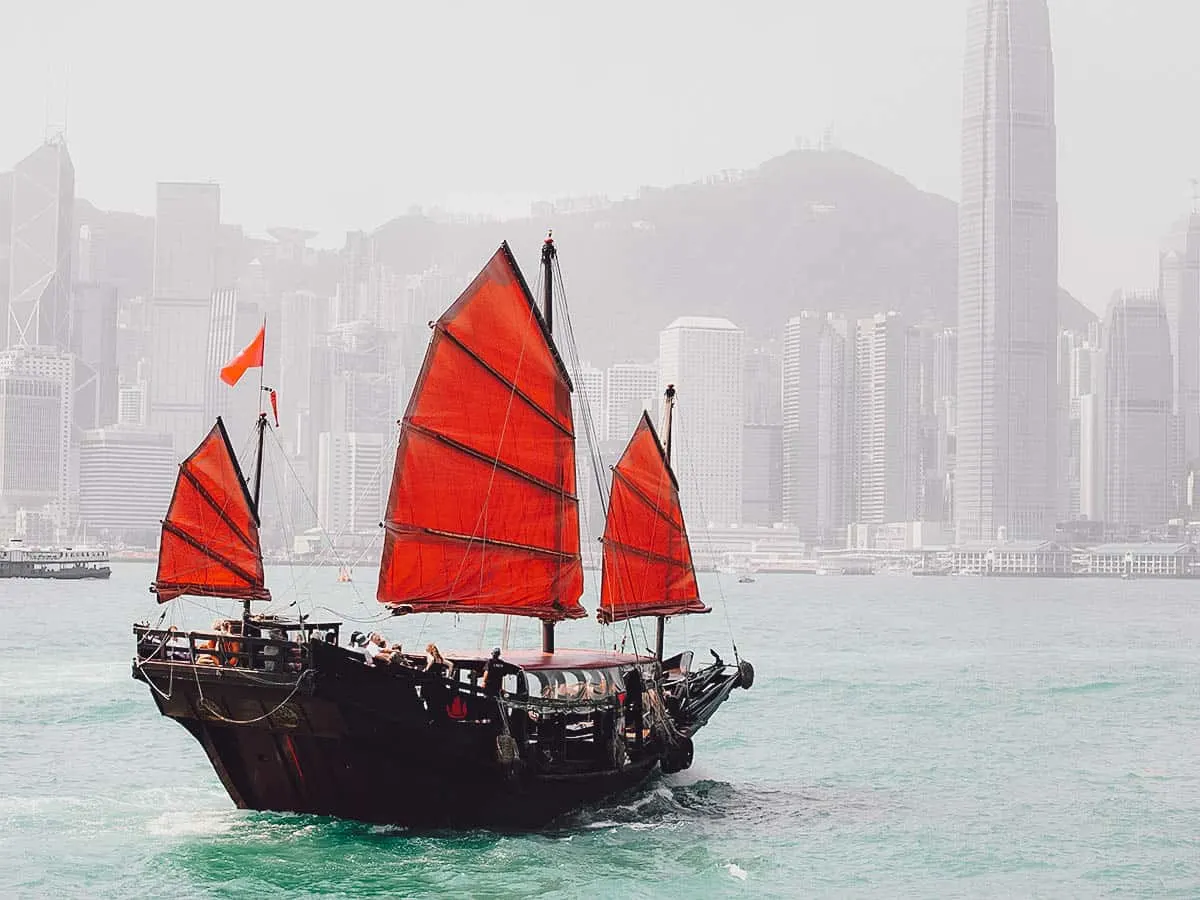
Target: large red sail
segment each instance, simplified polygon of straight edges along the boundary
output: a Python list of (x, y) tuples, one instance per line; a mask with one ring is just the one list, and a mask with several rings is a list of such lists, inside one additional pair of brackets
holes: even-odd
[(711, 611), (699, 599), (699, 592), (676, 483), (658, 437), (648, 415), (644, 414), (614, 471), (603, 545), (601, 600), (598, 616), (602, 622), (613, 622), (640, 616), (670, 616)]
[(162, 603), (185, 594), (246, 600), (271, 600), (270, 592), (266, 589), (256, 513), (221, 418), (194, 452), (182, 463), (167, 515), (163, 521), (157, 576), (153, 589)]
[(574, 435), (570, 401), (571, 383), (506, 243), (434, 326), (434, 333), (403, 421), (386, 514), (386, 528), (377, 597), (380, 602), (425, 612), (472, 612), (526, 615), (553, 621), (587, 615), (578, 601), (583, 587), (575, 481)]

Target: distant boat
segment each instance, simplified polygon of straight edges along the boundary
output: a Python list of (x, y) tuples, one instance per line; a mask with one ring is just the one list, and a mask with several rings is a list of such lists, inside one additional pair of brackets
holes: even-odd
[(20, 539), (12, 539), (6, 549), (0, 550), (0, 578), (22, 578), (71, 580), (92, 579), (108, 579), (111, 574), (108, 551), (102, 549), (82, 548), (66, 548), (26, 549)]
[(753, 575), (749, 574), (742, 574), (738, 579), (738, 583), (755, 583), (756, 581)]
[(337, 583), (347, 583), (352, 581), (352, 577), (351, 570), (347, 567), (343, 566), (339, 570), (337, 577)]

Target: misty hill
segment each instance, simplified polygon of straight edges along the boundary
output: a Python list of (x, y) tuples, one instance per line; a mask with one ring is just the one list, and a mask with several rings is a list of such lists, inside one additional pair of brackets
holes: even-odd
[[(680, 315), (722, 315), (745, 327), (753, 339), (777, 334), (786, 318), (804, 309), (836, 311), (855, 316), (896, 309), (914, 321), (953, 324), (956, 319), (956, 205), (946, 198), (916, 189), (911, 183), (877, 164), (843, 151), (793, 151), (752, 170), (668, 188), (644, 188), (636, 199), (593, 204), (593, 209), (544, 213), (520, 220), (463, 223), (416, 214), (395, 218), (374, 232), (375, 258), (401, 275), (418, 274), (435, 265), (466, 282), (502, 240), (508, 240), (533, 286), (537, 280), (538, 253), (547, 228), (554, 227), (575, 330), (584, 356), (599, 366), (624, 358), (654, 359), (659, 330)], [(89, 224), (93, 232), (94, 268), (119, 286), (121, 296), (148, 296), (152, 289), (154, 219), (125, 212), (100, 211), (82, 198), (76, 205), (77, 225)], [(245, 276), (253, 258), (267, 262), (266, 280), (273, 291), (302, 287), (331, 295), (337, 280), (337, 257), (324, 251), (316, 268), (271, 265), (268, 241), (246, 237), (236, 225), (224, 228), (219, 269), (230, 283)], [(1060, 298), (1060, 322), (1080, 331), (1096, 317), (1063, 291)]]
[[(654, 358), (658, 331), (680, 315), (721, 315), (745, 327), (753, 338), (777, 333), (787, 318), (804, 309), (837, 311), (853, 317), (896, 309), (914, 321), (953, 324), (956, 319), (956, 203), (921, 190), (886, 168), (844, 151), (797, 151), (773, 159), (754, 170), (663, 189), (644, 188), (638, 197), (590, 210), (497, 223), (453, 224), (415, 215), (397, 218), (376, 231), (378, 258), (402, 272), (416, 272), (433, 263), (461, 274), (472, 273), (501, 239), (508, 239), (532, 284), (536, 278), (537, 251), (548, 227), (553, 226), (578, 339), (584, 355), (599, 365), (625, 357)], [(1059, 316), (1065, 327), (1080, 329), (1096, 317), (1063, 291)]]

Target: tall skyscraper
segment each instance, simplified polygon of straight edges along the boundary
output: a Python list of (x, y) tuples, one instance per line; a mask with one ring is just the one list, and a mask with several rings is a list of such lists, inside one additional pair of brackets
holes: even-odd
[(1152, 527), (1163, 525), (1175, 509), (1170, 503), (1171, 420), (1173, 373), (1170, 332), (1166, 310), (1154, 293), (1125, 293), (1116, 295), (1110, 305), (1107, 323), (1106, 455), (1108, 523)]
[(860, 320), (857, 329), (855, 369), (856, 462), (858, 491), (856, 521), (865, 524), (916, 521), (919, 515), (923, 477), (920, 447), (920, 402), (919, 335), (895, 312)]
[(993, 540), (1002, 528), (1010, 538), (1043, 538), (1053, 533), (1057, 495), (1056, 423), (1057, 245), (1056, 153), (1053, 65), (1046, 0), (973, 0), (969, 6), (962, 137), (962, 187), (959, 214), (959, 298), (955, 514), (958, 540)]
[(674, 320), (660, 335), (659, 350), (660, 382), (675, 385), (678, 393), (672, 440), (673, 464), (680, 483), (680, 494), (686, 520), (694, 530), (702, 530), (709, 523), (724, 527), (739, 521), (742, 507), (743, 353), (743, 331), (725, 318), (685, 317)]
[(57, 139), (44, 144), (16, 165), (11, 178), (11, 222), (6, 325), (8, 347), (41, 346), (66, 351), (70, 343), (74, 204), (74, 169), (64, 141)]
[(743, 429), (742, 498), (741, 521), (747, 524), (770, 525), (783, 521), (782, 505), (783, 492), (781, 361), (775, 341), (752, 349), (745, 353), (743, 389), (745, 424)]
[(1172, 487), (1175, 504), (1180, 502), (1188, 470), (1200, 468), (1200, 212), (1194, 212), (1178, 223), (1164, 242), (1160, 257), (1160, 295), (1170, 328), (1172, 357), (1174, 362), (1173, 381), (1173, 434)]
[(844, 546), (845, 530), (850, 521), (853, 492), (852, 395), (854, 348), (847, 335), (847, 324), (844, 319), (830, 318), (807, 312), (789, 320), (784, 331), (782, 369), (782, 521), (796, 527), (802, 540), (830, 546)]
[(220, 228), (220, 190), (217, 184), (159, 183), (157, 190), (154, 269), (154, 294), (150, 311), (149, 425), (173, 436), (177, 454), (185, 451), (205, 434), (206, 368), (212, 297), (217, 285), (215, 271)]

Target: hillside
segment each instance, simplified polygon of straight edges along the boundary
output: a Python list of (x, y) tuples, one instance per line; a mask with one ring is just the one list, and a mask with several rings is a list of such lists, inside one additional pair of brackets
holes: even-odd
[[(869, 161), (842, 151), (793, 151), (738, 176), (663, 189), (644, 189), (638, 197), (597, 210), (479, 225), (437, 223), (420, 215), (397, 218), (376, 231), (379, 257), (401, 272), (419, 271), (434, 263), (456, 272), (469, 272), (502, 239), (508, 239), (532, 282), (536, 275), (536, 252), (548, 227), (554, 227), (576, 330), (583, 354), (599, 365), (623, 357), (654, 357), (659, 330), (677, 316), (688, 314), (725, 316), (746, 328), (753, 339), (776, 332), (788, 317), (803, 309), (835, 310), (855, 316), (896, 309), (917, 322), (953, 323), (956, 318), (956, 206), (951, 200), (921, 191), (897, 175)], [(1059, 317), (1069, 327), (1083, 328), (1094, 316), (1064, 292)]]

